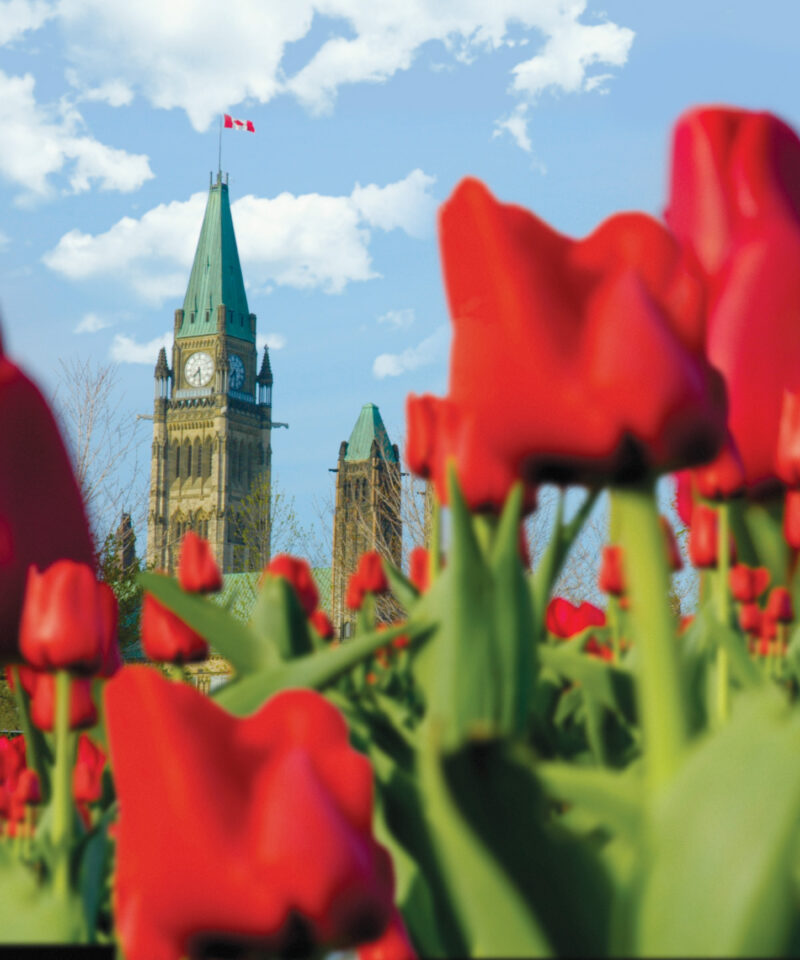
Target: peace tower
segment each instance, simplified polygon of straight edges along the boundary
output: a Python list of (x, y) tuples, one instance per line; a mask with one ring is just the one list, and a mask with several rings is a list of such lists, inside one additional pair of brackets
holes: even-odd
[(232, 220), (227, 182), (220, 172), (212, 183), (183, 306), (175, 311), (171, 366), (162, 347), (155, 368), (155, 398), (148, 528), (148, 563), (172, 573), (176, 571), (180, 538), (189, 528), (210, 541), (223, 574), (259, 569), (264, 565), (264, 548), (256, 549), (253, 538), (245, 535), (245, 523), (252, 525), (253, 504), (261, 504), (260, 529), (269, 531), (269, 489), (271, 466), (271, 409), (273, 380), (267, 347), (259, 370), (256, 346), (256, 316), (249, 312)]

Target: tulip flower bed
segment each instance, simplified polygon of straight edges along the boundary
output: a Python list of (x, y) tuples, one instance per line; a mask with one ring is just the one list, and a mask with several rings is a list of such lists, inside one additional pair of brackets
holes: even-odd
[[(208, 544), (187, 533), (177, 577), (144, 573), (143, 647), (155, 666), (120, 666), (116, 654), (113, 599), (87, 566), (81, 536), (51, 548), (38, 528), (15, 553), (25, 514), (2, 549), (5, 515), (25, 506), (27, 491), (0, 478), (0, 633), (25, 737), (0, 742), (0, 938), (14, 942), (117, 943), (125, 960), (236, 956), (314, 956), (349, 948), (365, 960), (439, 956), (793, 956), (800, 948), (800, 653), (798, 553), (800, 549), (800, 139), (771, 115), (707, 108), (685, 114), (675, 132), (671, 192), (665, 224), (639, 213), (613, 216), (583, 241), (568, 239), (522, 208), (501, 204), (479, 181), (464, 180), (440, 211), (443, 270), (455, 330), (448, 397), (409, 397), (407, 450), (410, 468), (433, 481), (437, 494), (429, 550), (414, 549), (407, 574), (371, 553), (363, 556), (346, 595), (358, 619), (353, 637), (336, 641), (305, 562), (282, 555), (265, 569), (250, 622), (243, 625), (204, 595), (221, 587)], [(605, 610), (552, 595), (564, 561), (602, 491), (610, 498), (608, 543), (598, 554), (598, 584), (608, 599)], [(676, 501), (700, 584), (693, 617), (681, 618), (670, 603), (670, 577), (682, 561), (655, 498), (656, 479), (676, 474)], [(546, 551), (529, 571), (520, 527), (545, 480), (564, 488)], [(232, 676), (208, 698), (187, 683), (182, 664), (206, 657), (210, 647), (230, 661)], [(6, 386), (15, 368), (0, 357), (0, 440), (19, 399)], [(399, 623), (378, 623), (376, 598), (390, 592), (405, 614)], [(587, 488), (577, 514), (564, 520), (566, 489)], [(439, 531), (446, 505), (450, 532), (446, 551)], [(80, 531), (80, 504), (68, 522)]]

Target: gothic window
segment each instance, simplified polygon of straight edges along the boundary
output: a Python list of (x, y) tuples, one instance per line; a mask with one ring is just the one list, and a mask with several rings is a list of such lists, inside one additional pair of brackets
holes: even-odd
[(204, 444), (203, 462), (204, 470), (204, 477), (208, 479), (211, 475), (212, 469), (212, 443), (210, 438), (207, 438)]
[(175, 450), (175, 477), (178, 478), (180, 477), (180, 469), (181, 451), (180, 444), (176, 443), (174, 448)]
[(230, 446), (230, 480), (238, 480), (238, 445), (234, 440)]
[(192, 452), (190, 443), (187, 439), (183, 444), (182, 471), (182, 476), (186, 478), (191, 476), (191, 456)]
[(202, 477), (202, 463), (203, 459), (202, 454), (202, 444), (199, 438), (196, 438), (194, 444), (194, 469), (195, 477)]

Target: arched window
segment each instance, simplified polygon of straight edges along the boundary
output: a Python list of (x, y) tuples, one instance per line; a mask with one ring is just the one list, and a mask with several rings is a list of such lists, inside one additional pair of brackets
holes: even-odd
[(181, 451), (180, 444), (176, 443), (173, 448), (174, 450), (175, 474), (176, 478), (180, 477), (180, 458)]
[(211, 476), (212, 468), (212, 442), (210, 438), (206, 438), (204, 445), (203, 462), (204, 471), (203, 476), (208, 479)]
[(182, 467), (181, 474), (182, 478), (191, 477), (191, 443), (186, 439), (183, 443), (183, 448), (181, 460), (182, 461), (181, 466)]
[(202, 476), (202, 463), (203, 459), (202, 454), (202, 441), (197, 437), (194, 442), (194, 475), (198, 478)]

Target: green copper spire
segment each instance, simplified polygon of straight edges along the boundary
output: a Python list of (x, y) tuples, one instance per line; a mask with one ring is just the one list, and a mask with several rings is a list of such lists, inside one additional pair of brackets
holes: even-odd
[(397, 450), (391, 443), (377, 405), (368, 403), (363, 406), (349, 439), (345, 456), (345, 461), (361, 461), (371, 459), (372, 441), (377, 441), (379, 455), (387, 462), (394, 463), (398, 462)]
[(178, 337), (212, 334), (217, 332), (218, 307), (223, 304), (226, 309), (225, 333), (250, 342), (254, 339), (231, 214), (227, 185), (218, 173), (217, 181), (211, 184), (207, 206), (198, 242), (183, 308), (184, 314)]

